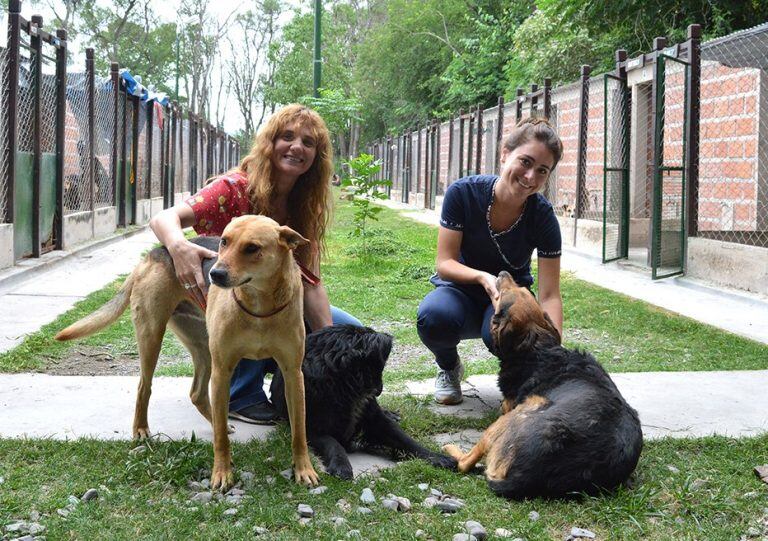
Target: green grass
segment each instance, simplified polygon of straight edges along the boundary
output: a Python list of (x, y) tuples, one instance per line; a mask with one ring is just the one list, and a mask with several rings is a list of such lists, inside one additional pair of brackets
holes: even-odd
[[(0, 527), (38, 511), (47, 539), (252, 539), (254, 526), (266, 526), (271, 532), (267, 539), (345, 539), (348, 530), (359, 529), (364, 539), (412, 539), (419, 528), (434, 540), (451, 539), (466, 519), (479, 520), (490, 532), (502, 526), (528, 541), (566, 538), (572, 526), (588, 528), (604, 540), (736, 540), (766, 516), (766, 488), (751, 471), (754, 466), (768, 462), (768, 436), (745, 438), (669, 439), (647, 442), (631, 489), (579, 501), (546, 501), (508, 502), (490, 495), (483, 478), (438, 470), (421, 461), (409, 461), (383, 473), (381, 480), (365, 477), (351, 483), (321, 476), (328, 492), (314, 496), (280, 476), (279, 472), (289, 467), (290, 445), (287, 429), (281, 426), (268, 441), (234, 445), (235, 472), (254, 472), (254, 483), (245, 484), (246, 496), (235, 517), (224, 515), (226, 503), (194, 504), (186, 482), (205, 478), (212, 461), (211, 445), (197, 441), (151, 441), (145, 453), (129, 453), (135, 443), (102, 441), (0, 440)], [(436, 229), (399, 218), (392, 210), (383, 211), (371, 243), (372, 255), (361, 257), (358, 245), (347, 236), (351, 228), (351, 208), (340, 203), (332, 229), (323, 274), (332, 302), (370, 325), (393, 333), (405, 356), (386, 371), (387, 389), (402, 388), (403, 381), (433, 377), (435, 368), (427, 351), (420, 345), (414, 323), (417, 305), (432, 286), (426, 281), (433, 270)], [(664, 311), (565, 275), (562, 286), (565, 310), (566, 344), (591, 351), (612, 371), (765, 369), (768, 364), (768, 347)], [(0, 356), (0, 371), (44, 370), (79, 347), (95, 348), (117, 357), (138, 355), (128, 313), (113, 326), (79, 344), (54, 342), (54, 333), (111, 299), (123, 278), (93, 294), (59, 319), (27, 337), (21, 346)], [(433, 434), (488, 427), (493, 415), (478, 420), (439, 416), (427, 408), (428, 398), (387, 394), (381, 402), (402, 414), (404, 428), (429, 446)], [(379, 499), (389, 492), (412, 499), (412, 511), (395, 515), (375, 504), (372, 516), (354, 513), (361, 490), (370, 485)], [(466, 501), (466, 507), (453, 516), (420, 506), (426, 495), (415, 486), (423, 482)], [(165, 338), (158, 374), (189, 375), (192, 369), (180, 344), (170, 334)], [(468, 374), (495, 373), (498, 362), (475, 341), (461, 344)], [(71, 495), (79, 496), (92, 486), (100, 489), (99, 500), (77, 506), (64, 520), (57, 513)], [(312, 505), (317, 517), (307, 526), (298, 525), (296, 507), (300, 502)], [(352, 504), (353, 512), (344, 512), (336, 506), (342, 497)], [(331, 516), (342, 516), (348, 521), (337, 529), (329, 521)], [(539, 520), (528, 519), (533, 510), (540, 514)]]
[[(187, 481), (204, 479), (212, 461), (212, 446), (201, 441), (151, 442), (144, 453), (128, 453), (136, 445), (128, 442), (25, 440), (0, 440), (0, 525), (28, 518), (31, 511), (38, 511), (48, 539), (152, 539), (251, 539), (253, 526), (265, 526), (272, 533), (266, 539), (345, 539), (347, 530), (359, 529), (365, 539), (414, 539), (415, 530), (423, 529), (431, 539), (451, 539), (465, 520), (479, 520), (490, 532), (502, 526), (529, 541), (565, 538), (573, 525), (590, 529), (604, 540), (734, 540), (759, 523), (766, 505), (765, 487), (752, 472), (754, 465), (768, 462), (768, 436), (738, 440), (719, 437), (648, 442), (630, 488), (623, 488), (614, 494), (574, 501), (541, 501), (509, 502), (492, 495), (479, 475), (461, 475), (436, 469), (421, 461), (409, 461), (381, 474), (382, 479), (363, 477), (350, 484), (322, 474), (321, 481), (329, 490), (317, 496), (281, 477), (279, 472), (289, 466), (290, 445), (287, 430), (282, 428), (268, 441), (234, 445), (235, 472), (254, 472), (254, 482), (245, 484), (246, 495), (234, 518), (222, 514), (229, 506), (222, 501), (200, 506), (190, 501), (194, 492), (187, 488)], [(417, 400), (388, 397), (385, 402), (401, 411), (405, 428), (422, 440), (439, 431), (472, 427), (481, 428), (485, 421), (459, 420), (435, 416)], [(372, 504), (373, 515), (356, 514), (361, 489), (370, 486), (379, 499), (390, 493), (409, 498), (414, 505), (410, 512), (397, 514)], [(426, 495), (416, 485), (422, 482), (465, 501), (467, 506), (454, 515), (445, 515), (421, 505)], [(57, 509), (66, 507), (68, 495), (81, 496), (88, 488), (99, 488), (100, 498), (87, 504), (80, 504), (65, 520), (57, 515)], [(317, 517), (306, 527), (297, 523), (296, 506), (306, 502), (314, 508)], [(342, 516), (348, 521), (336, 529), (329, 520), (333, 516)], [(336, 507), (342, 497), (353, 505), (347, 513)], [(540, 513), (539, 521), (527, 518), (531, 510)], [(266, 476), (274, 477), (274, 484), (267, 483)]]

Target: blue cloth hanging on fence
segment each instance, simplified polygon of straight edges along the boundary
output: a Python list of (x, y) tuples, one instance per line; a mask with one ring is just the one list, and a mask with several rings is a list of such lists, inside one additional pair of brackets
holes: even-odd
[(150, 91), (146, 88), (132, 75), (128, 69), (124, 68), (120, 70), (120, 76), (124, 79), (126, 90), (129, 94), (140, 97), (141, 100), (146, 101), (155, 101), (164, 106), (169, 105), (170, 101), (166, 94)]

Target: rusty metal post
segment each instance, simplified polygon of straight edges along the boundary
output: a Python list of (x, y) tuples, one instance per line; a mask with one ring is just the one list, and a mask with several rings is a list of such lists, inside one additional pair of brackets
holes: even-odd
[[(7, 194), (6, 209), (0, 209), (0, 217), (3, 223), (14, 223), (14, 200), (16, 177), (16, 164), (18, 144), (18, 90), (19, 68), (20, 20), (21, 0), (9, 0), (7, 62), (7, 75), (6, 80), (8, 101), (7, 106), (7, 146), (6, 150), (7, 177)], [(16, 254), (14, 249), (14, 259)]]
[(478, 103), (476, 109), (476, 130), (477, 134), (475, 168), (475, 174), (480, 174), (481, 172), (482, 137), (484, 130), (484, 112), (481, 103)]
[(495, 148), (496, 156), (494, 173), (499, 175), (500, 171), (501, 143), (503, 136), (504, 110), (505, 105), (503, 95), (498, 97), (497, 123), (496, 138), (495, 136), (496, 146)]
[[(89, 188), (90, 204), (89, 209), (92, 213), (95, 209), (95, 190), (96, 186), (95, 169), (95, 83), (94, 48), (86, 48), (86, 81), (87, 91), (88, 139), (89, 141), (87, 163), (88, 168), (87, 177), (89, 184)], [(92, 223), (94, 235), (96, 221), (94, 216)]]
[(467, 175), (471, 175), (476, 174), (472, 167), (473, 157), (473, 139), (475, 128), (474, 126), (475, 122), (474, 107), (470, 106), (468, 114), (468, 120), (469, 122), (467, 132), (467, 152), (466, 169)]
[(40, 257), (42, 240), (41, 223), (41, 160), (42, 156), (41, 139), (41, 94), (42, 72), (42, 41), (39, 31), (42, 30), (43, 20), (40, 15), (32, 15), (30, 29), (30, 46), (34, 60), (31, 67), (33, 82), (34, 80), (33, 97), (32, 129), (33, 147), (32, 180), (32, 256), (36, 258)]
[(113, 62), (110, 66), (110, 72), (113, 94), (112, 100), (113, 102), (113, 129), (111, 149), (111, 172), (113, 204), (119, 205), (118, 190), (118, 150), (117, 146), (118, 126), (118, 91), (119, 86), (118, 71), (119, 71), (118, 64)]
[(576, 246), (578, 221), (581, 216), (582, 208), (582, 195), (584, 191), (586, 182), (587, 142), (589, 110), (589, 78), (592, 68), (588, 65), (581, 66), (580, 84), (579, 119), (577, 155), (577, 170), (574, 212), (573, 235), (573, 246)]
[[(54, 220), (54, 248), (58, 250), (63, 249), (63, 218), (64, 214), (63, 197), (64, 175), (65, 132), (66, 118), (67, 50), (67, 31), (63, 29), (57, 29), (56, 34), (57, 39), (53, 42), (56, 47), (56, 126), (55, 134), (56, 144), (56, 214)], [(90, 193), (93, 189), (88, 175), (85, 175), (86, 180), (91, 184)]]
[[(147, 199), (151, 199), (152, 173), (153, 149), (154, 136), (153, 132), (154, 108), (151, 101), (146, 101), (146, 111), (145, 128), (147, 135), (145, 139), (146, 167), (146, 180), (144, 194)], [(137, 100), (136, 104), (137, 108), (140, 108), (140, 100)], [(137, 141), (133, 144), (138, 147)], [(138, 171), (138, 166), (136, 168)]]
[(552, 78), (544, 78), (543, 95), (543, 101), (544, 117), (550, 120), (551, 112), (551, 92)]
[(464, 151), (464, 117), (463, 110), (459, 108), (459, 121), (458, 144), (458, 165), (457, 178), (461, 178), (464, 177), (464, 165), (463, 161)]
[[(688, 92), (687, 100), (688, 106), (688, 127), (686, 135), (687, 145), (685, 160), (688, 177), (687, 209), (688, 213), (688, 236), (698, 236), (698, 205), (699, 179), (699, 148), (700, 102), (701, 48), (701, 25), (693, 24), (688, 27), (687, 34), (689, 55), (688, 60), (690, 64), (688, 72), (687, 88)], [(684, 260), (687, 269), (687, 253)], [(684, 243), (687, 251), (688, 243)]]
[(516, 91), (516, 110), (515, 108), (516, 118), (515, 122), (516, 124), (522, 119), (522, 111), (524, 99), (524, 90), (521, 88), (517, 88)]

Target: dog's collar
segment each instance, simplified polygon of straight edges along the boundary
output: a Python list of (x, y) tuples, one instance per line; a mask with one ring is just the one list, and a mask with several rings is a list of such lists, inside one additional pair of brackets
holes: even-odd
[(231, 291), (232, 291), (232, 296), (235, 301), (240, 308), (245, 312), (250, 315), (257, 318), (264, 318), (272, 316), (278, 313), (284, 309), (288, 306), (289, 302), (265, 314), (258, 314), (249, 310), (250, 309), (246, 308), (236, 295), (234, 287)]

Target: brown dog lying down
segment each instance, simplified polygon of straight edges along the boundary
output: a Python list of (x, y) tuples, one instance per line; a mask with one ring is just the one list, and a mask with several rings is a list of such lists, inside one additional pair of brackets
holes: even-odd
[[(377, 400), (383, 389), (382, 375), (392, 347), (392, 337), (368, 328), (349, 325), (334, 325), (307, 335), (304, 362), (302, 368), (304, 374), (307, 430), (309, 445), (319, 455), (329, 474), (345, 479), (352, 479), (353, 471), (347, 453), (360, 449), (386, 450), (397, 455), (424, 459), (436, 467), (456, 469), (455, 459), (429, 450), (410, 437), (397, 423), (392, 413), (381, 408)], [(285, 385), (281, 372), (277, 370), (271, 384), (271, 396), (279, 415), (286, 417)]]
[[(89, 335), (113, 323), (130, 303), (141, 363), (141, 371), (133, 428), (134, 437), (144, 438), (149, 435), (147, 412), (152, 380), (166, 326), (170, 327), (192, 354), (194, 369), (191, 399), (202, 415), (212, 422), (214, 435), (214, 462), (211, 481), (212, 488), (225, 490), (232, 486), (233, 478), (227, 420), (230, 379), (235, 366), (242, 358), (257, 359), (274, 357), (285, 379), (288, 413), (291, 421), (293, 463), (296, 482), (304, 484), (317, 484), (318, 478), (309, 460), (305, 423), (304, 387), (301, 365), (304, 354), (303, 291), (299, 269), (293, 257), (293, 250), (308, 241), (294, 231), (264, 216), (245, 216), (233, 219), (223, 232), (221, 239), (201, 237), (192, 241), (210, 249), (219, 248), (219, 258), (210, 270), (211, 281), (206, 314), (190, 302), (186, 292), (176, 277), (172, 260), (164, 247), (154, 249), (134, 270), (113, 299), (93, 313), (58, 333), (56, 340), (68, 340)], [(211, 403), (208, 398), (209, 378), (211, 382)]]
[(499, 386), (503, 395), (503, 415), (486, 430), (477, 445), (467, 454), (454, 445), (445, 446), (444, 450), (459, 461), (459, 471), (468, 472), (480, 459), (486, 458), (486, 475), (490, 488), (498, 495), (515, 499), (530, 497), (561, 497), (583, 492), (591, 494), (612, 489), (626, 481), (637, 465), (643, 443), (640, 423), (636, 411), (627, 404), (608, 375), (596, 360), (587, 353), (565, 349), (560, 344), (560, 335), (529, 290), (517, 286), (509, 274), (502, 271), (497, 280), (499, 295), (491, 330), (500, 363)]

